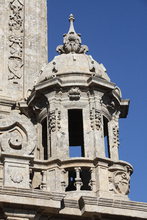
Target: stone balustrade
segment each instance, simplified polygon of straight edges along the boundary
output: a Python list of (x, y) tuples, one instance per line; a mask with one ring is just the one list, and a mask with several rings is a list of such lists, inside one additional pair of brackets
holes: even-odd
[(115, 162), (109, 159), (104, 159), (96, 158), (95, 160), (91, 160), (86, 158), (73, 158), (64, 161), (56, 160), (48, 161), (44, 162), (38, 161), (34, 161), (34, 165), (31, 169), (31, 188), (36, 189), (52, 192), (63, 192), (68, 194), (72, 192), (81, 193), (93, 193), (99, 195), (103, 194), (104, 195), (110, 194), (112, 195), (127, 196), (129, 192), (130, 184), (130, 176), (132, 172), (132, 168), (130, 164), (122, 161), (117, 161)]

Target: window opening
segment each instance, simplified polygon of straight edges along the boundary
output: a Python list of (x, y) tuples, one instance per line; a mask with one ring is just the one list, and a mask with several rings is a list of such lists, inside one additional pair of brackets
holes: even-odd
[(103, 121), (104, 131), (104, 138), (105, 152), (105, 156), (109, 158), (110, 158), (109, 142), (108, 131), (108, 119), (105, 117), (103, 117)]
[(70, 109), (72, 110), (68, 110), (68, 123), (69, 141), (69, 151), (70, 157), (84, 157), (84, 145), (83, 128), (83, 117), (82, 110), (80, 109)]
[(42, 122), (42, 144), (44, 152), (43, 151), (44, 159), (45, 160), (49, 159), (48, 158), (48, 148), (47, 133), (47, 118), (45, 118)]

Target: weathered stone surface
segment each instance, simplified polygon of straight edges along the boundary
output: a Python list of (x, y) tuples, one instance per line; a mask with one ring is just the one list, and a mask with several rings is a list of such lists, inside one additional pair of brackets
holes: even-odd
[(8, 117), (0, 120), (0, 140), (1, 152), (7, 153), (7, 154), (24, 156), (25, 155), (29, 155), (33, 154), (34, 151), (36, 146), (36, 131), (34, 126), (30, 120), (26, 116), (22, 115), (21, 115), (16, 111), (12, 111)]
[[(133, 169), (129, 163), (119, 160), (119, 118), (126, 118), (130, 101), (122, 99), (120, 90), (109, 78), (103, 65), (98, 63), (90, 56), (85, 54), (88, 50), (87, 46), (81, 44), (81, 37), (76, 32), (73, 25), (74, 17), (70, 14), (70, 27), (68, 33), (64, 35), (63, 45), (58, 46), (57, 50), (60, 55), (55, 57), (50, 63), (44, 66), (47, 61), (46, 26), (46, 0), (0, 0), (0, 7), (0, 56), (1, 60), (0, 79), (1, 88), (0, 97), (0, 218), (15, 220), (46, 220), (50, 219), (54, 220), (77, 219), (83, 220), (92, 219), (125, 219), (147, 219), (147, 203), (130, 202), (128, 196), (130, 189), (130, 179)], [(80, 148), (80, 152), (75, 158), (71, 153), (71, 148)]]
[(0, 49), (1, 47), (0, 54), (1, 65), (0, 72), (0, 97), (4, 96), (13, 100), (19, 100), (27, 96), (28, 90), (32, 89), (32, 85), (38, 75), (41, 68), (47, 61), (47, 43), (46, 10), (46, 1), (42, 1), (38, 0), (34, 1), (26, 0), (6, 0), (0, 2)]

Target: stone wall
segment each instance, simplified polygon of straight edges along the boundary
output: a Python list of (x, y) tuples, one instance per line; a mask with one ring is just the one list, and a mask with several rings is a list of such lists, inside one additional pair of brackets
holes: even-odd
[(7, 98), (14, 100), (19, 100), (26, 97), (41, 69), (44, 64), (47, 63), (47, 30), (46, 1), (35, 0), (1, 0), (0, 3), (0, 58), (1, 62), (0, 71), (0, 95)]

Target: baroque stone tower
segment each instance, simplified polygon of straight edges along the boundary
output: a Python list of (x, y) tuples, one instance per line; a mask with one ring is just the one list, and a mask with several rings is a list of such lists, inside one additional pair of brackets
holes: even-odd
[(88, 47), (81, 44), (81, 37), (74, 29), (74, 18), (72, 13), (69, 18), (70, 24), (68, 33), (64, 35), (63, 44), (57, 47), (58, 56), (47, 64), (46, 17), (46, 0), (1, 0), (0, 5), (0, 26), (1, 48), (0, 52), (1, 60), (0, 81), (1, 85), (0, 98), (0, 219), (23, 220), (29, 220), (33, 219), (40, 220), (56, 220), (73, 219), (85, 220), (89, 219), (100, 220), (122, 219), (124, 220), (147, 219), (147, 204), (130, 201), (128, 197), (130, 186), (130, 179), (133, 169), (129, 163), (119, 160), (119, 118), (125, 118), (128, 112), (129, 100), (122, 99), (121, 91), (115, 84), (111, 82), (104, 66), (95, 61), (91, 56), (86, 54)]

